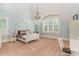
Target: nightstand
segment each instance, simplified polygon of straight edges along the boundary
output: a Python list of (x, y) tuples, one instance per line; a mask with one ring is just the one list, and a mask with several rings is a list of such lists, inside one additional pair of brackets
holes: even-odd
[(10, 42), (15, 42), (16, 41), (16, 37), (11, 37), (10, 40)]
[(16, 41), (16, 36), (13, 32), (12, 36), (10, 33), (9, 38), (9, 42), (11, 43)]

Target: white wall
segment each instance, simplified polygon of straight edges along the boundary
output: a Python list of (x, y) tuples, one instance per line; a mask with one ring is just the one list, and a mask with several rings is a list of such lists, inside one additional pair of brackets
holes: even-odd
[[(0, 16), (7, 17), (9, 21), (9, 28), (8, 26), (10, 32), (11, 31), (15, 31), (16, 29), (17, 26), (18, 28), (17, 24), (17, 20), (21, 20), (19, 19), (23, 20), (21, 19), (25, 20), (23, 19), (27, 20), (31, 20), (31, 4), (25, 3), (1, 3), (0, 6)], [(8, 35), (8, 33), (4, 33), (3, 38), (2, 36), (3, 40), (2, 38), (3, 43), (5, 41), (7, 41)], [(31, 28), (34, 30), (33, 25)]]
[[(59, 15), (61, 19), (59, 20), (68, 20), (72, 19), (72, 17), (75, 13), (79, 12), (79, 4), (77, 3), (39, 3), (39, 11), (41, 16), (42, 14), (42, 16), (48, 13), (52, 13), (57, 14)], [(26, 16), (31, 16), (31, 14), (34, 14), (37, 8), (36, 9), (37, 6), (36, 5), (38, 4), (34, 3), (36, 4), (32, 3), (6, 3), (2, 4), (1, 2), (0, 7), (1, 8), (3, 8), (9, 11), (16, 13), (17, 15)]]
[[(58, 36), (67, 37), (68, 39), (69, 35), (69, 25), (68, 21), (71, 20), (72, 20), (73, 15), (77, 13), (79, 13), (79, 4), (75, 3), (40, 3), (39, 6), (39, 11), (41, 16), (47, 15), (50, 14), (55, 14), (59, 15), (60, 25), (60, 33), (57, 34), (53, 33), (48, 33), (44, 32), (46, 33), (42, 32), (42, 27), (40, 27), (41, 29), (41, 35), (47, 35), (54, 36)], [(39, 26), (38, 25), (38, 27), (39, 27)]]
[[(78, 12), (79, 14), (79, 4), (75, 3), (76, 4), (72, 3), (68, 3), (70, 4), (66, 3), (60, 4), (62, 3), (58, 4), (60, 3), (39, 3), (39, 11), (41, 16), (43, 16), (49, 13), (58, 14), (60, 17), (61, 22), (62, 22), (63, 28), (63, 33), (65, 29), (65, 31), (64, 35), (65, 33), (68, 37), (69, 32), (68, 34), (68, 27), (64, 27), (67, 26), (68, 26), (68, 23), (66, 26), (66, 22), (65, 25), (63, 25), (64, 23), (62, 21), (62, 19), (65, 23), (64, 19), (65, 20), (71, 20), (73, 15)], [(29, 3), (6, 3), (2, 4), (1, 2), (0, 7), (0, 15), (9, 17), (9, 19), (13, 21), (9, 22), (15, 25), (14, 26), (13, 28), (15, 28), (16, 24), (14, 24), (17, 19), (19, 20), (20, 19), (31, 19), (31, 18), (34, 14), (37, 8), (36, 9), (37, 5), (36, 7), (37, 4), (31, 3), (33, 4)]]
[(58, 14), (61, 18), (63, 20), (68, 20), (72, 19), (72, 16), (76, 13), (78, 12), (79, 14), (79, 4), (77, 3), (43, 3), (45, 4), (41, 3), (39, 4), (40, 14), (42, 15), (48, 13), (54, 13)]
[(3, 3), (4, 9), (14, 12), (19, 15), (23, 15), (21, 16), (25, 15), (24, 16), (32, 14), (31, 13), (31, 4), (29, 3), (5, 3), (4, 5)]

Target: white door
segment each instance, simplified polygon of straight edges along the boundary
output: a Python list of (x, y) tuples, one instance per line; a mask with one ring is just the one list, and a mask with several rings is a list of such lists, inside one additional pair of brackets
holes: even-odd
[(7, 32), (8, 32), (8, 19), (4, 17), (0, 17), (0, 46), (1, 48), (2, 36), (3, 34)]
[(71, 50), (79, 53), (79, 22), (78, 21), (76, 22), (72, 21), (72, 23), (71, 21), (69, 26), (70, 34), (70, 48)]

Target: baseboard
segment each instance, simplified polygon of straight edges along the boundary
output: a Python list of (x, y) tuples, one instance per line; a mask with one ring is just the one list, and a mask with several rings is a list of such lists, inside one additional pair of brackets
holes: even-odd
[[(61, 37), (54, 36), (42, 35), (41, 36), (41, 37), (52, 38), (53, 39), (57, 39)], [(67, 38), (63, 38), (64, 41), (69, 41), (69, 39)]]
[[(54, 36), (42, 35), (39, 36), (48, 38), (57, 39), (61, 37)], [(2, 43), (9, 42), (9, 39), (4, 39), (3, 41), (2, 39)], [(70, 40), (67, 38), (63, 38), (63, 40), (68, 41)]]
[(1, 43), (9, 42), (9, 39), (5, 39), (1, 41), (3, 42)]
[(57, 37), (45, 35), (41, 35), (41, 37), (52, 38), (58, 39), (57, 38)]

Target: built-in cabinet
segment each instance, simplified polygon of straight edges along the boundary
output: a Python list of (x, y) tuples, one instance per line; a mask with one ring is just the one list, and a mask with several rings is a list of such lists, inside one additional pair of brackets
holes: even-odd
[(79, 52), (79, 22), (77, 21), (71, 21), (69, 25), (70, 37), (70, 47), (71, 51), (78, 52)]

